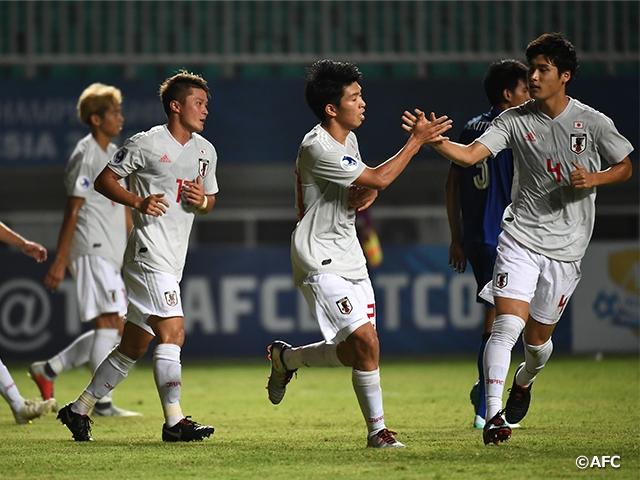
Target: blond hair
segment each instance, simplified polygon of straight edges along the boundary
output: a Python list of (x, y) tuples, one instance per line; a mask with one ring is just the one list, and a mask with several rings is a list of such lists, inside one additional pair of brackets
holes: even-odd
[(83, 91), (78, 101), (77, 108), (80, 121), (91, 128), (91, 116), (95, 114), (102, 117), (109, 108), (114, 105), (118, 105), (122, 103), (122, 96), (121, 92), (118, 88), (100, 83), (93, 83)]

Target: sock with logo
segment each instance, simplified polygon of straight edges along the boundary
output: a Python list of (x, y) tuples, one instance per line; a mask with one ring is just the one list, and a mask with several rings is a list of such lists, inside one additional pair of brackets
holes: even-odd
[(329, 343), (323, 341), (316, 343), (294, 348), (284, 350), (282, 360), (288, 370), (293, 370), (303, 366), (310, 367), (342, 367), (346, 366), (337, 358), (337, 344)]
[(504, 389), (504, 384), (510, 365), (512, 349), (525, 326), (525, 322), (519, 316), (508, 314), (497, 315), (494, 322), (491, 335), (486, 345), (484, 357), (484, 366), (486, 393), (486, 421), (492, 419), (502, 408), (502, 397)]
[(518, 371), (515, 380), (517, 385), (527, 387), (531, 385), (540, 371), (544, 368), (552, 353), (553, 349), (553, 344), (551, 338), (548, 341), (541, 345), (537, 346), (530, 345), (525, 342), (525, 366)]
[[(89, 361), (91, 348), (94, 341), (95, 330), (89, 330), (76, 338), (70, 345), (53, 357), (48, 360), (45, 366), (45, 370), (51, 381), (60, 373), (85, 364)], [(96, 369), (93, 367), (92, 372)]]
[(4, 365), (0, 359), (0, 394), (9, 404), (14, 412), (18, 412), (23, 408), (25, 403), (10, 373), (5, 365)]
[(379, 431), (385, 428), (382, 392), (380, 381), (380, 368), (372, 371), (363, 371), (352, 369), (352, 384), (355, 392), (369, 432), (371, 434)]
[(154, 350), (153, 363), (154, 378), (163, 408), (165, 418), (165, 422), (168, 427), (172, 427), (178, 423), (183, 417), (180, 406), (181, 388), (181, 347), (174, 344), (165, 343), (157, 345)]

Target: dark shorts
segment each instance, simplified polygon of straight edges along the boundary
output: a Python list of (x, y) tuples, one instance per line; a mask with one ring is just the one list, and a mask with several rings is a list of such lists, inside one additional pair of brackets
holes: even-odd
[(476, 301), (490, 307), (494, 305), (484, 300), (478, 296), (484, 286), (493, 279), (493, 270), (497, 254), (497, 245), (491, 245), (479, 243), (465, 244), (463, 248), (468, 261), (472, 268), (477, 285), (477, 289), (476, 293), (477, 297)]

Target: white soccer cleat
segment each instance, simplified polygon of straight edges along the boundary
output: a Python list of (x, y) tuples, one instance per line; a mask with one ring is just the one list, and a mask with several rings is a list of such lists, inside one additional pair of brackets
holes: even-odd
[(368, 438), (367, 447), (378, 448), (404, 448), (406, 446), (393, 437), (398, 434), (385, 428), (375, 433), (369, 434)]
[(27, 424), (32, 423), (31, 420), (39, 417), (51, 411), (54, 406), (57, 406), (57, 401), (53, 398), (44, 401), (34, 400), (25, 400), (25, 404), (19, 412), (13, 411), (14, 417), (17, 424)]

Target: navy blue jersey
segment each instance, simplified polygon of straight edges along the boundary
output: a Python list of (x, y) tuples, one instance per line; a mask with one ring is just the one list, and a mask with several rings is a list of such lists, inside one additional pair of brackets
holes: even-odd
[[(494, 157), (488, 157), (475, 165), (465, 168), (452, 164), (459, 172), (459, 187), (463, 227), (463, 244), (481, 243), (491, 245), (497, 245), (497, 237), (502, 230), (500, 225), (503, 213), (507, 205), (511, 204), (511, 193), (514, 170), (512, 152), (509, 148), (500, 152)], [(493, 119), (502, 112), (494, 108), (490, 111), (472, 119), (465, 126), (459, 137), (459, 142), (465, 145), (470, 144), (489, 128)]]

